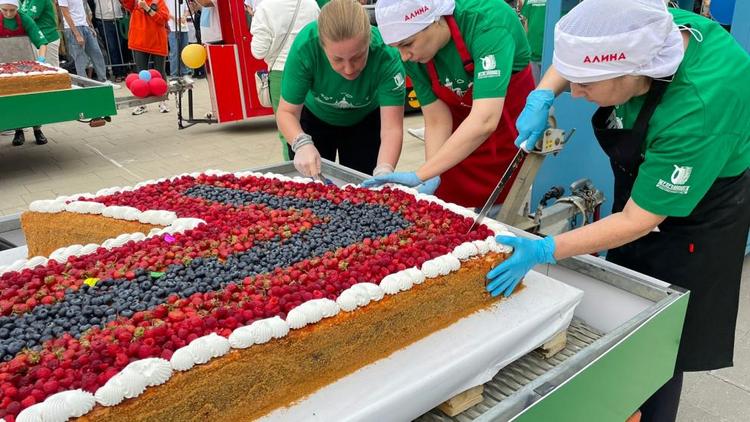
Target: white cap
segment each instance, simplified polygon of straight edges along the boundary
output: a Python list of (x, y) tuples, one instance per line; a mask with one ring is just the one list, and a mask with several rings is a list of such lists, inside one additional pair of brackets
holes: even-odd
[(555, 28), (553, 64), (562, 77), (574, 83), (587, 83), (610, 79), (625, 75), (641, 75), (656, 78), (668, 77), (675, 73), (685, 53), (680, 32), (662, 0), (586, 0), (575, 7), (557, 23)]
[(0, 0), (0, 5), (13, 5), (17, 7), (19, 6), (18, 0)]
[(421, 31), (444, 16), (452, 14), (455, 6), (454, 0), (379, 0), (375, 7), (376, 18), (383, 41), (387, 44), (397, 43)]

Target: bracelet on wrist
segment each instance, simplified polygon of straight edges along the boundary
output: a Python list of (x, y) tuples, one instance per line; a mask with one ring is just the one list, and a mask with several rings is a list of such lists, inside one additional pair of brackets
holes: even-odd
[(298, 135), (294, 139), (292, 143), (292, 151), (296, 153), (299, 148), (305, 145), (312, 144), (313, 144), (313, 141), (311, 136), (303, 132)]

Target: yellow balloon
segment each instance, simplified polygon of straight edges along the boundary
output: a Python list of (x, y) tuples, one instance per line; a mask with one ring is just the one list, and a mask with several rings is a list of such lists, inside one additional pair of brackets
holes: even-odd
[(181, 58), (184, 64), (188, 67), (194, 69), (201, 67), (205, 63), (207, 56), (205, 48), (199, 44), (191, 44), (182, 49)]

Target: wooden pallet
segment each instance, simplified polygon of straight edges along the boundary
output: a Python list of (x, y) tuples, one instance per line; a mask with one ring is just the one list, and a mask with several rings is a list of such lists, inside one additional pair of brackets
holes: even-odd
[(567, 327), (555, 335), (548, 341), (538, 348), (538, 350), (546, 360), (550, 358), (565, 348), (567, 343)]
[(445, 413), (447, 416), (452, 417), (457, 415), (473, 406), (482, 402), (483, 400), (483, 394), (484, 386), (480, 385), (469, 389), (455, 396), (439, 405), (438, 409)]
[[(463, 412), (473, 406), (482, 402), (484, 388), (482, 384), (460, 393), (436, 407), (449, 417), (453, 417)], [(567, 327), (555, 335), (536, 350), (547, 360), (559, 352), (565, 349), (567, 342)]]

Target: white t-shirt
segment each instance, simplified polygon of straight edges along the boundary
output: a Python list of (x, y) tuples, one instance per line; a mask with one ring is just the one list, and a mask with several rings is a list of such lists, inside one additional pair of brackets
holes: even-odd
[(221, 27), (218, 7), (216, 7), (216, 3), (214, 3), (214, 7), (202, 7), (200, 22), (201, 40), (202, 43), (207, 43), (221, 41), (222, 37)]
[[(186, 0), (176, 0), (182, 2), (179, 6), (180, 12), (179, 16), (175, 14), (175, 0), (165, 0), (170, 14), (171, 16), (168, 21), (168, 25), (171, 32), (176, 32), (176, 27), (175, 18), (179, 19), (182, 17), (186, 17), (188, 13), (187, 8)], [(180, 32), (188, 32), (188, 26), (187, 21), (183, 20), (180, 27)]]
[[(59, 6), (68, 8), (70, 14), (75, 26), (88, 26), (88, 23), (84, 6), (83, 0), (58, 0)], [(64, 28), (69, 28), (68, 23), (64, 16), (60, 16), (60, 18), (64, 24)]]

